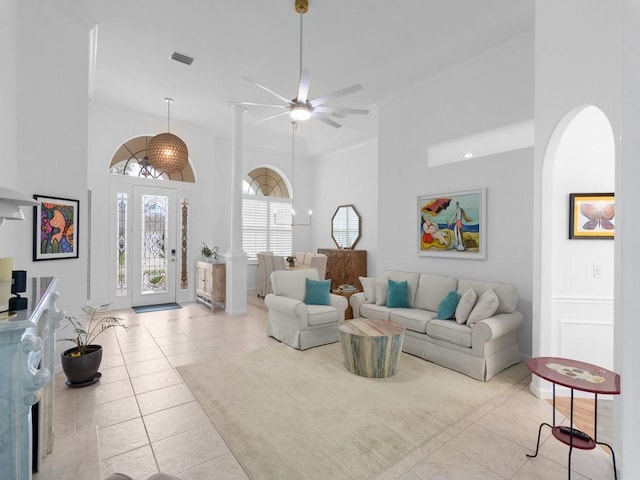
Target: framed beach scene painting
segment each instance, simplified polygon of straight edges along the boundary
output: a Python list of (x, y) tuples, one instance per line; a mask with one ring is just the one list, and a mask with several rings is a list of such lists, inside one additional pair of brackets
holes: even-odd
[(485, 187), (471, 190), (425, 195), (418, 197), (418, 255), (423, 256), (475, 259), (486, 259), (486, 252)]

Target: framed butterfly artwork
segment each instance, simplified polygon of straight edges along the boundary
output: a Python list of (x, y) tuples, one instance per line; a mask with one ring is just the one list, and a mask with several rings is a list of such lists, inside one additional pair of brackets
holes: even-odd
[(570, 193), (570, 208), (569, 239), (614, 239), (615, 225), (615, 198), (614, 193)]

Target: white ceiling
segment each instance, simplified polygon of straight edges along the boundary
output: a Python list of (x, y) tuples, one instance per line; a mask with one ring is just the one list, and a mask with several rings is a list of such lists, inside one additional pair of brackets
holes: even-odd
[[(229, 138), (231, 129), (231, 100), (280, 103), (274, 98), (241, 78), (248, 76), (290, 99), (296, 95), (299, 69), (299, 15), (294, 11), (294, 0), (69, 0), (72, 4), (88, 13), (99, 25), (93, 89), (93, 101), (165, 120), (159, 124), (159, 130), (166, 125), (166, 106), (162, 98), (171, 96), (175, 101), (171, 110), (172, 119), (205, 126), (219, 137)], [(529, 0), (310, 0), (309, 12), (304, 15), (304, 66), (311, 71), (310, 99), (360, 82), (365, 89), (335, 101), (328, 105), (373, 109), (369, 116), (352, 115), (336, 120), (344, 126), (338, 130), (315, 120), (304, 122), (296, 141), (301, 153), (312, 155), (335, 150), (375, 138), (377, 131), (376, 105), (442, 71), (510, 40), (534, 31), (534, 2)], [(255, 124), (255, 120), (278, 111), (252, 106), (245, 117), (245, 142), (270, 148), (290, 149), (291, 127), (287, 116)], [(173, 50), (196, 58), (190, 67), (168, 59)]]

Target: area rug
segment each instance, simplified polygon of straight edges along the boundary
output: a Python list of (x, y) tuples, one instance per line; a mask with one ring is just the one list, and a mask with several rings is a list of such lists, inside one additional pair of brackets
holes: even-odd
[(179, 304), (175, 303), (167, 303), (163, 304), (159, 304), (140, 306), (136, 306), (132, 307), (135, 313), (139, 314), (140, 313), (144, 313), (176, 309), (180, 309), (182, 308)]
[(517, 381), (506, 375), (494, 377), (490, 382), (484, 383), (409, 355), (402, 353), (398, 374), (386, 379), (370, 379), (351, 374), (344, 368), (340, 344), (336, 343), (301, 352), (282, 344), (215, 358), (210, 362), (179, 367), (177, 371), (253, 480), (268, 479), (365, 479), (385, 469), (450, 426), (472, 413), (491, 398), (506, 391)]

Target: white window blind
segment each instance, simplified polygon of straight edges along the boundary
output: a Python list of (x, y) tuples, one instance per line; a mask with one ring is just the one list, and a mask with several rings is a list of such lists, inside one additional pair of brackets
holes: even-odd
[(265, 197), (243, 196), (243, 248), (250, 259), (256, 259), (259, 251), (271, 251), (276, 255), (287, 256), (292, 254), (291, 202), (286, 200)]

